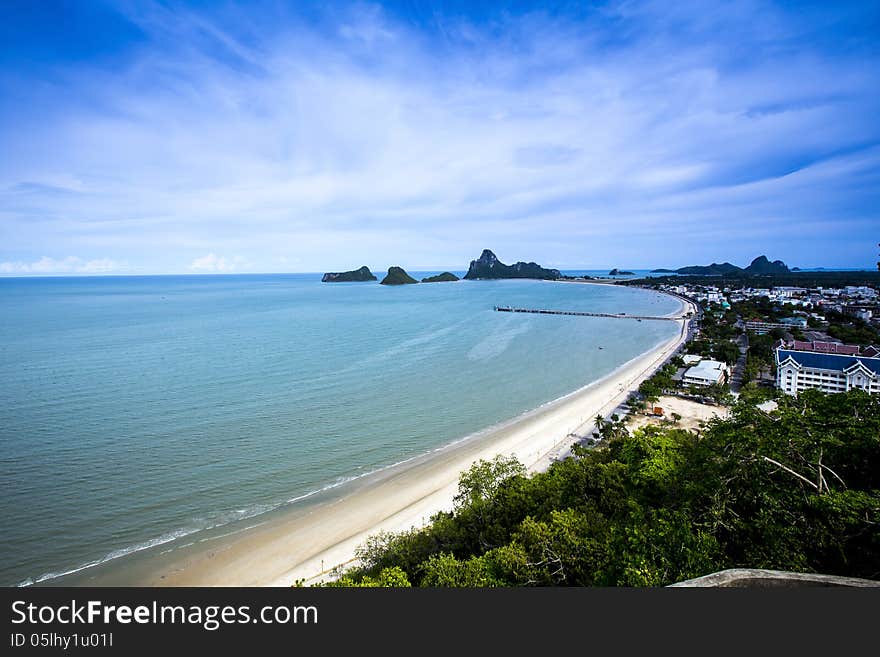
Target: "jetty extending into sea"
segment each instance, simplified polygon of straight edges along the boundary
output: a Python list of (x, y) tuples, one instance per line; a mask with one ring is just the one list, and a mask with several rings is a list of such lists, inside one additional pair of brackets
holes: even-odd
[(683, 318), (679, 316), (661, 316), (629, 315), (625, 313), (601, 313), (578, 311), (557, 310), (532, 308), (523, 308), (507, 306), (494, 306), (494, 310), (498, 312), (525, 313), (537, 314), (600, 317), (620, 319), (647, 320), (672, 321), (677, 321)]

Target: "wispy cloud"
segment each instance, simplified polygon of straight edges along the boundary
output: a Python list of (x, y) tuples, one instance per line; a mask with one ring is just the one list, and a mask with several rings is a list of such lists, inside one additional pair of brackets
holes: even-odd
[(245, 259), (240, 256), (235, 256), (231, 258), (227, 258), (210, 253), (210, 254), (194, 259), (191, 263), (189, 269), (194, 272), (201, 273), (229, 273), (241, 270), (246, 267), (247, 263)]
[[(862, 242), (871, 263), (880, 173), (880, 61), (871, 43), (850, 38), (837, 13), (797, 13), (763, 2), (718, 5), (619, 2), (582, 15), (500, 14), (487, 21), (462, 15), (403, 21), (379, 6), (335, 6), (331, 18), (280, 14), (277, 5), (210, 11), (148, 3), (123, 4), (126, 16), (147, 36), (114, 66), (60, 63), (49, 91), (22, 91), (33, 110), (31, 117), (0, 118), (0, 136), (9, 146), (0, 157), (0, 242), (11, 252), (106, 252), (155, 270), (221, 271), (243, 266), (212, 254), (233, 252), (264, 271), (287, 257), (309, 270), (343, 268), (370, 258), (373, 266), (462, 265), (486, 246), (507, 257), (590, 265), (688, 264), (705, 259), (746, 259), (761, 251), (796, 262), (856, 265)], [(846, 221), (847, 231), (822, 240), (796, 228)], [(839, 42), (814, 37), (824, 28), (838, 35)]]
[(24, 262), (18, 261), (8, 262), (0, 262), (0, 274), (17, 274), (21, 275), (44, 274), (103, 274), (116, 272), (126, 268), (128, 263), (116, 261), (106, 258), (87, 260), (74, 256), (68, 256), (62, 259), (56, 259), (44, 256), (34, 262)]

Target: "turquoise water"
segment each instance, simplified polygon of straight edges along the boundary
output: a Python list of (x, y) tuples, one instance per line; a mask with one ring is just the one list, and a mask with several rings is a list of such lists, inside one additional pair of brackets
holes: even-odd
[(486, 281), (390, 287), (374, 283), (320, 284), (320, 275), (282, 275), (0, 279), (0, 430), (3, 533), (0, 537), (0, 585), (28, 583), (274, 509), (325, 488), (425, 452), (550, 401), (603, 376), (677, 332), (676, 323), (495, 313), (494, 304), (660, 315), (677, 311), (678, 301), (648, 291), (607, 286), (520, 281)]

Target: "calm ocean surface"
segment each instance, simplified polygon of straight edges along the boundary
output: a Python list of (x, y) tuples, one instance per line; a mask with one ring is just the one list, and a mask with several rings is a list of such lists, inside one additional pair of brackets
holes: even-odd
[(377, 283), (321, 284), (319, 274), (0, 279), (0, 513), (0, 586), (32, 582), (290, 504), (311, 493), (420, 454), (541, 405), (601, 377), (678, 332), (676, 323), (495, 313), (494, 304), (660, 315), (677, 311), (678, 301), (651, 292), (617, 287), (525, 281), (464, 282), (388, 288)]

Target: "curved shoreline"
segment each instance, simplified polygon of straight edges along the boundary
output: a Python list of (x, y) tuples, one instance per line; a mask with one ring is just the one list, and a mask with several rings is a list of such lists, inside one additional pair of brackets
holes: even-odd
[[(516, 455), (532, 472), (541, 471), (569, 450), (572, 441), (571, 434), (590, 435), (596, 414), (608, 415), (646, 378), (654, 372), (685, 339), (687, 320), (678, 319), (682, 326), (678, 334), (629, 361), (602, 378), (526, 413), (399, 464), (379, 471), (350, 485), (342, 498), (316, 499), (300, 508), (283, 510), (257, 524), (220, 536), (209, 537), (166, 555), (151, 555), (135, 563), (93, 569), (70, 582), (56, 581), (48, 584), (176, 586), (288, 586), (299, 579), (312, 584), (327, 576), (337, 566), (351, 564), (357, 547), (369, 536), (382, 531), (399, 531), (421, 526), (436, 512), (451, 509), (460, 474), (478, 459), (490, 459), (499, 454)], [(687, 306), (681, 298), (673, 297), (682, 304), (682, 315)]]

